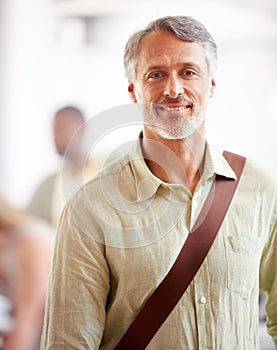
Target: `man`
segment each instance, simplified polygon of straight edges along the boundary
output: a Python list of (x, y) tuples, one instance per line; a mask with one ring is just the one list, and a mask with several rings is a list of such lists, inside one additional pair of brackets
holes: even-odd
[[(62, 170), (55, 173), (47, 177), (39, 186), (35, 192), (28, 206), (28, 211), (50, 223), (54, 228), (58, 225), (59, 218), (65, 203), (64, 196), (68, 197), (75, 189), (79, 187), (82, 182), (83, 176), (87, 176), (92, 174), (92, 166), (91, 162), (86, 162), (85, 155), (82, 150), (82, 140), (83, 132), (82, 127), (85, 122), (84, 114), (77, 108), (73, 106), (65, 106), (57, 111), (53, 120), (53, 131), (54, 141), (57, 152), (64, 160)], [(85, 168), (85, 174), (82, 173)], [(84, 163), (87, 166), (84, 168)]]
[[(79, 191), (63, 213), (50, 280), (42, 345), (42, 349), (114, 349), (138, 313), (171, 268), (190, 232), (217, 174), (230, 179), (236, 179), (236, 175), (220, 151), (205, 142), (205, 114), (208, 101), (215, 89), (216, 43), (201, 23), (189, 17), (176, 16), (158, 19), (130, 38), (125, 49), (126, 74), (129, 80), (128, 90), (133, 103), (139, 103), (144, 115), (144, 127), (140, 139), (129, 154), (104, 169)], [(276, 217), (277, 197), (276, 186), (267, 174), (252, 162), (247, 160), (235, 195), (210, 251), (190, 285), (173, 310), (149, 343), (146, 349), (229, 349), (259, 349), (258, 321), (258, 293), (260, 276), (260, 287), (267, 294), (268, 330), (277, 345), (277, 290)]]

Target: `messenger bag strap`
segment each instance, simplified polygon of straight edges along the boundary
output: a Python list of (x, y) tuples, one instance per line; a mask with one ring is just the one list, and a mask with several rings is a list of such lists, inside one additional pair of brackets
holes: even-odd
[(158, 330), (169, 315), (184, 293), (196, 274), (208, 253), (214, 241), (223, 221), (236, 189), (246, 160), (244, 157), (228, 152), (224, 151), (224, 156), (236, 174), (237, 180), (226, 178), (222, 176), (216, 175), (216, 180), (210, 191), (201, 211), (176, 260), (168, 273), (143, 307), (133, 322), (129, 327), (115, 348), (115, 350), (144, 350)]

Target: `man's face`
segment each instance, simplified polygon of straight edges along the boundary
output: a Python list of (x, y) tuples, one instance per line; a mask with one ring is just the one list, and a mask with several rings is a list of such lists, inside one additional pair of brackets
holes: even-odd
[(137, 60), (136, 75), (136, 79), (134, 83), (129, 83), (128, 90), (133, 102), (141, 103), (143, 107), (144, 119), (145, 127), (153, 131), (161, 137), (165, 139), (184, 139), (190, 135), (204, 123), (205, 114), (208, 98), (211, 97), (215, 86), (215, 81), (209, 76), (209, 68), (206, 60), (204, 47), (200, 44), (186, 42), (178, 38), (173, 33), (165, 32), (154, 32), (147, 35), (142, 39), (139, 49)]
[(79, 139), (76, 135), (74, 139), (75, 140), (71, 140), (73, 136), (81, 125), (79, 121), (67, 111), (62, 111), (57, 114), (54, 119), (53, 124), (53, 130), (55, 146), (58, 154), (62, 156), (66, 155), (66, 151), (70, 141), (71, 141), (71, 149), (67, 152), (74, 150), (76, 142), (76, 149), (78, 149), (79, 143)]

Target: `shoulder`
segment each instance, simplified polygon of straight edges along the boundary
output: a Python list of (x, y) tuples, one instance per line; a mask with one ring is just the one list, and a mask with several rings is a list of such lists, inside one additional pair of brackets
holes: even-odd
[(50, 175), (45, 178), (38, 184), (32, 197), (31, 202), (34, 201), (40, 200), (42, 198), (47, 198), (52, 195), (53, 190), (58, 176), (59, 176), (59, 173), (57, 172)]
[(277, 185), (276, 176), (270, 168), (265, 164), (245, 155), (234, 152), (229, 152), (236, 156), (246, 158), (245, 165), (243, 170), (242, 177), (241, 181), (248, 183), (250, 187), (252, 186), (257, 189), (261, 187), (264, 188), (269, 187), (267, 188), (276, 189)]
[(84, 195), (85, 197), (89, 196), (90, 199), (96, 202), (103, 199), (103, 195), (109, 191), (109, 193), (116, 192), (120, 183), (124, 178), (124, 182), (127, 183), (129, 179), (133, 180), (133, 176), (131, 167), (129, 154), (125, 155), (104, 167), (87, 180), (85, 184), (77, 191), (70, 201), (70, 206), (78, 206), (83, 199)]
[(276, 175), (274, 176), (273, 172), (267, 166), (260, 162), (250, 158), (246, 158), (245, 164), (238, 188), (240, 194), (249, 201), (253, 201), (252, 204), (257, 203), (263, 204), (268, 208), (272, 208), (277, 207), (277, 186)]
[[(276, 176), (270, 168), (265, 163), (256, 160), (243, 154), (239, 154), (231, 150), (227, 150), (227, 153), (231, 153), (231, 155), (246, 158), (245, 164), (243, 170), (238, 189), (240, 194), (241, 194), (246, 198), (253, 200), (258, 199), (264, 201), (268, 201), (274, 205), (275, 202), (277, 206), (277, 185)], [(216, 155), (223, 154), (223, 150), (216, 147), (212, 145), (208, 145), (213, 151)], [(229, 165), (232, 164), (228, 161)]]
[(41, 217), (50, 222), (51, 222), (51, 214), (50, 216), (51, 208), (51, 202), (53, 193), (55, 186), (56, 180), (59, 173), (54, 173), (45, 178), (37, 187), (34, 192), (28, 204), (26, 209), (34, 215)]
[(48, 188), (54, 185), (55, 181), (56, 181), (57, 177), (59, 174), (59, 172), (54, 172), (56, 173), (53, 173), (47, 176), (39, 183), (38, 188), (39, 189)]
[(136, 195), (136, 184), (132, 169), (130, 162), (130, 156), (127, 154), (105, 167), (91, 177), (71, 198), (67, 203), (62, 219), (62, 225), (70, 225), (70, 227), (76, 226), (84, 232), (99, 231), (108, 223), (112, 222), (116, 223), (119, 219), (117, 209), (122, 207), (122, 201), (125, 203), (130, 203), (131, 197)]
[(247, 158), (243, 175), (244, 175), (245, 179), (255, 186), (255, 188), (261, 188), (265, 189), (267, 188), (272, 190), (275, 192), (277, 188), (277, 186), (276, 175), (274, 175), (273, 170), (268, 168), (268, 167), (260, 162), (257, 161), (250, 158)]

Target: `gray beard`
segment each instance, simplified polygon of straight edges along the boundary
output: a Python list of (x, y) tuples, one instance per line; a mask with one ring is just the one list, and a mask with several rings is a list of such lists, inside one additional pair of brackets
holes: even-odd
[(181, 140), (185, 139), (194, 133), (199, 127), (203, 122), (205, 118), (205, 112), (206, 108), (194, 108), (193, 114), (192, 114), (189, 119), (185, 117), (178, 117), (175, 124), (170, 125), (170, 123), (167, 124), (160, 119), (155, 111), (144, 111), (144, 123), (148, 129), (155, 133), (159, 136), (164, 139), (171, 140)]

